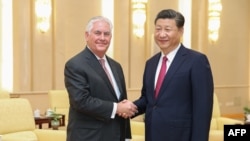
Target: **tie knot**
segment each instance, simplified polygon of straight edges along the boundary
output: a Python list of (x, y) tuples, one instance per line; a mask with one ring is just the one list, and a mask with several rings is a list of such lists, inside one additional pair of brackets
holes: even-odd
[(166, 62), (168, 59), (165, 55), (163, 58), (163, 62)]
[(99, 61), (103, 67), (105, 64), (105, 60), (103, 59), (99, 59)]

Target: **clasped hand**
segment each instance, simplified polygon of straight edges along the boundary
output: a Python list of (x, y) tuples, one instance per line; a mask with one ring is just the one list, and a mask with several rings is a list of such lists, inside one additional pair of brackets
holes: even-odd
[(117, 114), (122, 117), (125, 118), (129, 118), (135, 115), (135, 113), (136, 113), (138, 112), (137, 107), (135, 104), (130, 101), (125, 99), (125, 100), (122, 101), (117, 104)]

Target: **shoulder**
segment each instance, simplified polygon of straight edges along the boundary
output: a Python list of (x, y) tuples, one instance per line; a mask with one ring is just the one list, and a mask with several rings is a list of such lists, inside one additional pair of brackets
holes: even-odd
[(114, 65), (121, 66), (119, 62), (106, 55), (106, 57), (110, 65)]
[(181, 45), (180, 49), (178, 50), (178, 54), (190, 56), (188, 57), (196, 57), (194, 58), (198, 57), (199, 59), (199, 57), (204, 58), (205, 57), (206, 59), (206, 55), (203, 53), (199, 51), (185, 47), (186, 46)]
[(161, 55), (161, 52), (159, 52), (157, 53), (151, 57), (145, 62), (148, 63), (154, 62), (159, 60)]
[(95, 57), (87, 47), (85, 49), (73, 56), (66, 61), (66, 65), (71, 64), (76, 64), (83, 63), (88, 60), (90, 60)]
[(192, 49), (187, 49), (187, 55), (186, 60), (190, 61), (188, 62), (193, 62), (193, 65), (199, 65), (197, 66), (204, 65), (209, 66), (209, 64), (210, 64), (207, 56), (205, 56), (207, 55), (203, 53)]

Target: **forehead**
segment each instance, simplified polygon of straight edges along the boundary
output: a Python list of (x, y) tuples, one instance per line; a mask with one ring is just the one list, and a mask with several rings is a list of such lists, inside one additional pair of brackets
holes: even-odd
[(155, 26), (158, 27), (177, 27), (176, 24), (176, 23), (175, 19), (169, 19), (165, 18), (167, 19), (158, 19), (156, 22)]
[(97, 21), (93, 23), (93, 26), (92, 31), (99, 31), (110, 32), (110, 26), (107, 22), (103, 21)]

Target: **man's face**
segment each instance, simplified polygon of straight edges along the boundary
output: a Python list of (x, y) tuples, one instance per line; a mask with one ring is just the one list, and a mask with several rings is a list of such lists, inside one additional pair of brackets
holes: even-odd
[(88, 47), (98, 56), (102, 58), (105, 54), (110, 44), (110, 43), (112, 36), (111, 30), (109, 24), (103, 21), (98, 21), (93, 24), (93, 28), (89, 31), (91, 32), (85, 32), (85, 37)]
[(177, 47), (180, 42), (181, 37), (183, 33), (183, 28), (181, 28), (179, 29), (176, 25), (176, 23), (174, 19), (158, 19), (156, 22), (155, 26), (155, 30), (154, 35), (155, 42), (165, 54), (166, 54), (173, 50)]

